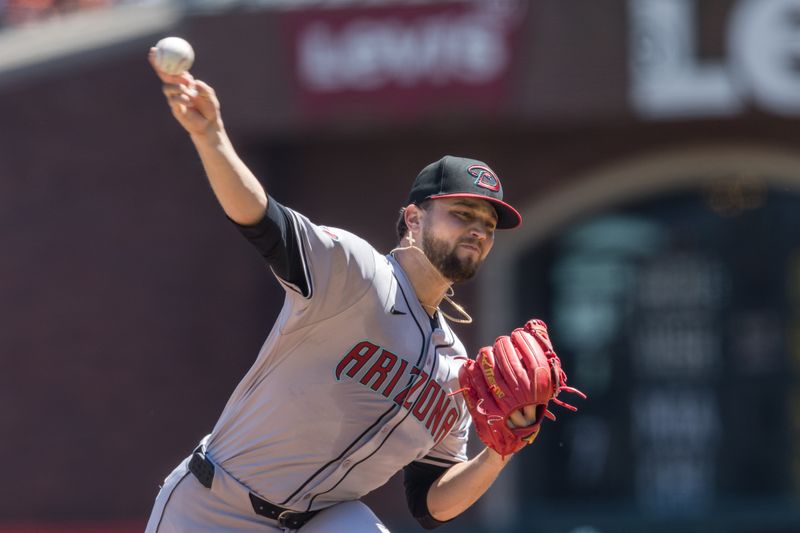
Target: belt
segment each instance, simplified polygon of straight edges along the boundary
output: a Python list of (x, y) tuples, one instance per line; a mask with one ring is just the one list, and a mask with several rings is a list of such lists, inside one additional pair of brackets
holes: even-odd
[[(280, 527), (292, 529), (299, 529), (309, 521), (319, 511), (298, 512), (278, 506), (267, 501), (253, 493), (249, 491), (249, 498), (256, 514), (269, 518), (278, 522)], [(189, 470), (203, 486), (210, 489), (213, 481), (215, 468), (214, 464), (206, 457), (202, 449), (198, 448), (193, 453), (188, 465)]]

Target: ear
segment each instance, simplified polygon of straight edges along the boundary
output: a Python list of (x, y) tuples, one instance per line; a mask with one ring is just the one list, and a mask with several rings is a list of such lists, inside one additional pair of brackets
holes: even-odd
[(413, 204), (409, 204), (406, 208), (404, 212), (404, 217), (406, 225), (410, 231), (415, 232), (420, 229), (420, 220), (422, 215), (422, 211), (417, 205)]

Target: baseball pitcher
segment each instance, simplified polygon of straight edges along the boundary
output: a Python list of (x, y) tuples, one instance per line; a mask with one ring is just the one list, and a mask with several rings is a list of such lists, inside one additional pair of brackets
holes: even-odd
[[(151, 51), (150, 58), (176, 121), (189, 133), (222, 209), (263, 257), (286, 295), (282, 310), (250, 370), (237, 386), (213, 429), (166, 479), (157, 497), (146, 532), (225, 531), (379, 532), (388, 530), (360, 499), (402, 469), (409, 510), (424, 528), (433, 528), (458, 516), (487, 490), (514, 453), (535, 438), (550, 403), (562, 390), (571, 390), (542, 323), (534, 320), (480, 351), (476, 360), (470, 360), (439, 306), (455, 283), (471, 278), (492, 248), (495, 230), (518, 227), (522, 217), (504, 200), (501, 181), (484, 162), (449, 155), (425, 167), (416, 178), (397, 224), (398, 246), (385, 256), (355, 234), (317, 224), (272, 198), (234, 151), (221, 119), (219, 102), (212, 88), (186, 72), (174, 76), (158, 70)], [(487, 447), (472, 459), (465, 454), (471, 420)], [(455, 305), (453, 320), (469, 321), (466, 311)]]

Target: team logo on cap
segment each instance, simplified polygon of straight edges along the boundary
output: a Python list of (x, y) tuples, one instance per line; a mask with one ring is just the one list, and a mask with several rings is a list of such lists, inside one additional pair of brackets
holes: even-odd
[(492, 170), (487, 167), (479, 165), (472, 165), (467, 170), (469, 174), (476, 178), (474, 182), (476, 186), (495, 192), (499, 191), (501, 187), (500, 181)]

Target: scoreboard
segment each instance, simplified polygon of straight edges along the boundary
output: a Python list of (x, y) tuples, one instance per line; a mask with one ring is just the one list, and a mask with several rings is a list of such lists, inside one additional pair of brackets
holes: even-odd
[(657, 531), (800, 532), (800, 195), (766, 187), (766, 181), (742, 178), (622, 206), (576, 220), (521, 257), (516, 266), (516, 323), (535, 315), (545, 319), (570, 383), (590, 395), (575, 415), (556, 408), (558, 423), (547, 422), (535, 446), (516, 457), (526, 518), (525, 531)]

